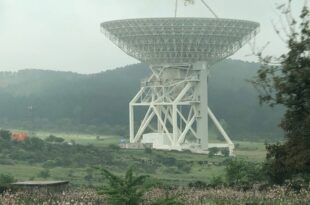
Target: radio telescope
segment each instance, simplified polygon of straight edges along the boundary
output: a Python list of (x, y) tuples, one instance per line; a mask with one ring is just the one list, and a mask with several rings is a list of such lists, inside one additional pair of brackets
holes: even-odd
[[(101, 24), (102, 31), (110, 40), (127, 54), (150, 66), (152, 73), (149, 77), (141, 82), (141, 88), (131, 101), (129, 105), (130, 143), (152, 144), (154, 149), (181, 150), (188, 149), (201, 153), (207, 153), (208, 149), (213, 147), (228, 148), (231, 155), (235, 146), (211, 110), (208, 105), (208, 77), (211, 66), (232, 55), (258, 33), (259, 23), (249, 21), (217, 18), (187, 18), (173, 17), (171, 18), (149, 18), (118, 20), (105, 22)], [(209, 119), (213, 122), (225, 140), (225, 143), (209, 143), (208, 124)], [(135, 111), (140, 108), (144, 108), (145, 114), (141, 119), (136, 120), (142, 113)]]

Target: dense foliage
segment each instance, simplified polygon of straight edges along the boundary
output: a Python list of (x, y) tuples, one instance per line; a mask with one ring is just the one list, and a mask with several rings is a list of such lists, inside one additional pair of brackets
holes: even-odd
[(100, 192), (105, 195), (107, 196), (108, 203), (112, 205), (138, 205), (142, 203), (143, 201), (143, 196), (145, 191), (146, 193), (146, 190), (144, 186), (145, 181), (148, 176), (144, 175), (140, 176), (134, 176), (132, 168), (131, 167), (126, 173), (124, 178), (115, 175), (108, 171), (104, 169), (101, 169), (101, 172), (104, 177), (108, 182), (108, 186), (101, 187)]
[[(0, 127), (15, 128), (33, 130), (62, 131), (72, 131), (82, 133), (128, 135), (127, 129), (128, 125), (128, 103), (140, 88), (140, 81), (148, 76), (150, 72), (146, 65), (138, 64), (103, 72), (98, 74), (84, 75), (74, 73), (37, 70), (23, 70), (16, 73), (0, 72)], [(281, 135), (276, 123), (280, 118), (282, 111), (278, 108), (272, 110), (267, 107), (260, 107), (257, 101), (255, 89), (246, 80), (251, 79), (259, 68), (259, 64), (228, 60), (214, 66), (210, 73), (209, 84), (210, 106), (232, 138), (259, 138), (270, 139)], [(211, 131), (216, 130), (210, 126)]]
[(229, 161), (226, 166), (225, 170), (226, 172), (226, 176), (227, 180), (230, 185), (252, 185), (256, 183), (263, 183), (265, 178), (264, 171), (260, 163), (256, 163), (247, 161), (244, 161), (239, 159), (235, 159), (233, 160), (229, 160)]
[[(308, 8), (304, 6), (299, 21), (291, 19), (291, 14), (289, 9), (285, 9), (284, 13), (289, 21), (290, 26), (287, 44), (289, 51), (280, 57), (280, 66), (275, 66), (270, 64), (273, 59), (272, 57), (261, 58), (263, 65), (259, 71), (254, 83), (260, 92), (260, 101), (272, 106), (277, 105), (281, 105), (287, 108), (280, 125), (285, 132), (286, 140), (285, 144), (277, 144), (267, 146), (268, 153), (266, 166), (270, 179), (274, 182), (279, 183), (283, 183), (285, 179), (289, 179), (297, 175), (309, 180), (310, 166), (310, 55), (310, 14)], [(297, 28), (298, 21), (301, 23)]]

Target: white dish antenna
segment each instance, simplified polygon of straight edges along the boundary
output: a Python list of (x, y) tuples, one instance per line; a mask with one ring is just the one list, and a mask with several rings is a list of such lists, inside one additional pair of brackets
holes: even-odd
[[(127, 54), (149, 65), (152, 72), (151, 76), (142, 82), (140, 92), (131, 100), (129, 108), (130, 120), (130, 143), (148, 142), (154, 138), (153, 147), (159, 149), (168, 149), (175, 150), (190, 149), (196, 152), (206, 152), (210, 147), (228, 148), (232, 156), (234, 145), (208, 105), (208, 88), (207, 84), (209, 69), (211, 65), (224, 59), (233, 54), (258, 33), (259, 24), (251, 21), (218, 18), (212, 9), (202, 0), (204, 4), (216, 18), (147, 18), (118, 20), (101, 23), (101, 29), (110, 40)], [(227, 143), (210, 143), (208, 133), (208, 123), (211, 119)], [(136, 110), (139, 106), (147, 109), (143, 119), (137, 119)], [(177, 13), (177, 0), (176, 2), (176, 15)]]

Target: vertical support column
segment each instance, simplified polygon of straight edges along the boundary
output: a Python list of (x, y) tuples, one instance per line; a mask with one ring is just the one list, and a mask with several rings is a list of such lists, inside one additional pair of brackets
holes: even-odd
[(156, 106), (157, 109), (159, 113), (159, 116), (157, 118), (157, 131), (158, 133), (162, 133), (163, 132), (163, 128), (160, 122), (160, 119), (162, 119), (162, 111), (161, 106)]
[(129, 107), (129, 118), (130, 128), (129, 126), (130, 132), (130, 143), (133, 143), (134, 141), (134, 107), (130, 102)]
[(208, 70), (207, 63), (205, 62), (199, 62), (193, 65), (195, 70), (200, 70), (199, 78), (198, 91), (197, 95), (199, 96), (198, 98), (200, 102), (199, 103), (197, 107), (198, 107), (197, 128), (197, 134), (200, 139), (201, 147), (204, 151), (208, 149), (208, 85), (207, 87), (208, 79)]
[(172, 123), (173, 129), (173, 144), (174, 146), (177, 145), (178, 141), (179, 132), (178, 125), (177, 110), (177, 106), (175, 102), (174, 102), (172, 106), (172, 119), (173, 125)]

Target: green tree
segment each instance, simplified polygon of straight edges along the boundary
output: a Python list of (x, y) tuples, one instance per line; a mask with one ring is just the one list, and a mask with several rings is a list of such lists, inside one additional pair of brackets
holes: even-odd
[(11, 138), (11, 132), (7, 130), (2, 130), (1, 128), (0, 133), (0, 139), (6, 140), (10, 140)]
[(245, 185), (252, 184), (256, 182), (260, 182), (264, 177), (261, 165), (259, 164), (238, 159), (234, 159), (229, 161), (225, 168), (227, 181), (231, 184), (240, 185)]
[(132, 168), (130, 168), (126, 173), (124, 178), (115, 175), (105, 169), (102, 169), (101, 172), (105, 179), (107, 179), (108, 185), (101, 188), (99, 192), (99, 193), (107, 195), (109, 205), (138, 205), (142, 203), (143, 201), (143, 195), (146, 190), (145, 186), (144, 185), (145, 181), (148, 176), (144, 175), (140, 176), (134, 176)]
[[(290, 0), (288, 6), (284, 5), (280, 6), (287, 18), (290, 32), (287, 36), (287, 42), (288, 52), (282, 55), (277, 59), (271, 56), (263, 57), (261, 53), (259, 55), (262, 65), (261, 69), (258, 72), (256, 78), (252, 81), (259, 92), (259, 96), (261, 103), (266, 103), (272, 106), (277, 105), (281, 105), (285, 107), (286, 111), (281, 121), (280, 126), (285, 132), (286, 141), (282, 144), (268, 145), (267, 148), (268, 153), (266, 166), (269, 177), (273, 182), (281, 184), (285, 179), (289, 179), (295, 175), (307, 175), (310, 171), (310, 15), (309, 10), (305, 5), (298, 20), (293, 19), (290, 10), (291, 0)], [(273, 64), (275, 59), (279, 62), (278, 66)], [(283, 34), (279, 31), (279, 35)]]

